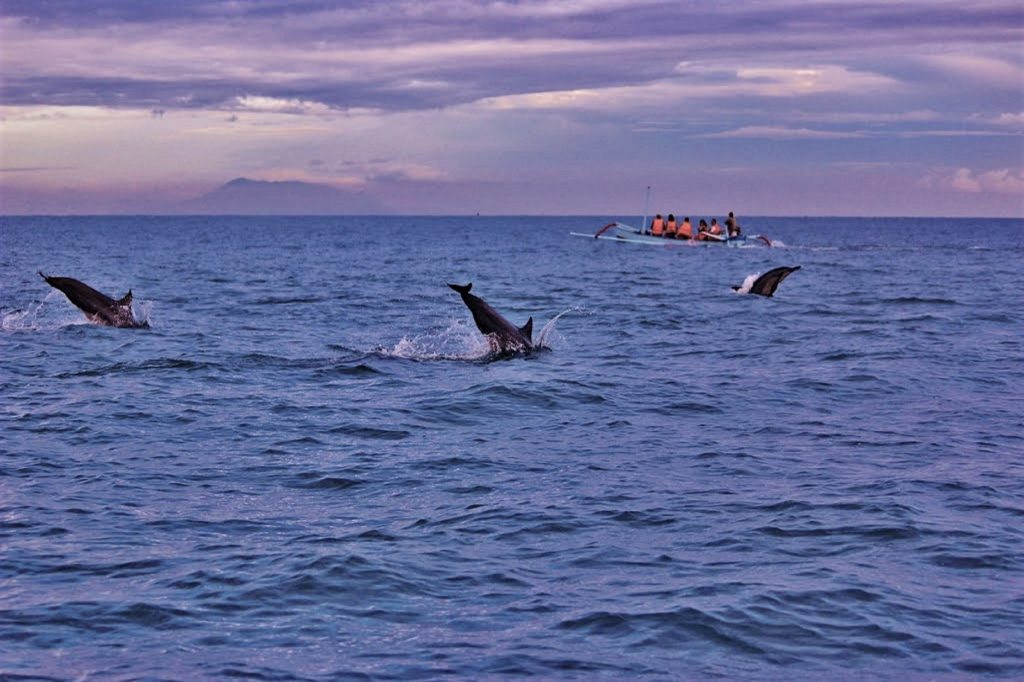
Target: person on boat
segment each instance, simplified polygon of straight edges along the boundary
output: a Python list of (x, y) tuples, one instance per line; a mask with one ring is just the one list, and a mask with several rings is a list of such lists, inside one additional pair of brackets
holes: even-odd
[(698, 233), (695, 240), (701, 241), (707, 239), (708, 229), (707, 223), (705, 219), (701, 219), (699, 222)]
[(667, 238), (675, 238), (677, 231), (677, 222), (674, 214), (669, 214), (667, 220), (665, 227), (665, 232), (664, 236)]
[(725, 222), (728, 238), (738, 238), (741, 234), (740, 226), (736, 220), (734, 213), (730, 211), (728, 217)]
[(650, 234), (657, 237), (663, 236), (665, 226), (665, 222), (661, 214), (656, 214), (655, 218), (652, 221), (650, 228)]
[(693, 231), (689, 216), (685, 217), (683, 221), (679, 226), (676, 233), (676, 239), (684, 239), (689, 240), (693, 239)]
[(717, 223), (717, 218), (712, 218), (711, 226), (708, 231), (711, 235), (718, 236), (722, 235), (722, 230), (721, 226)]

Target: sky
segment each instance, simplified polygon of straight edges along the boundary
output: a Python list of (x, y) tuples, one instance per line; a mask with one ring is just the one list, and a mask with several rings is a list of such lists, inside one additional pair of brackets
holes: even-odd
[(1024, 216), (1024, 6), (1017, 0), (666, 0), (409, 0), (332, 2), (309, 0), (90, 0), (0, 0), (0, 214), (166, 212), (237, 177), (314, 182), (373, 197), (392, 213), (640, 215), (649, 186), (651, 211), (717, 215), (732, 210), (741, 215)]

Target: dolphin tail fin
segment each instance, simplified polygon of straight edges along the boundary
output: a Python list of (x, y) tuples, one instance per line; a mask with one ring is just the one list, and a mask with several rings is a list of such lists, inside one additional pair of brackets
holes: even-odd
[(460, 285), (448, 283), (448, 286), (461, 294), (468, 294), (470, 291), (472, 286), (472, 282), (465, 285)]
[(527, 339), (530, 339), (532, 344), (532, 335), (533, 321), (531, 316), (523, 326), (518, 329)]
[(121, 299), (117, 301), (117, 306), (130, 306), (132, 302), (133, 296), (132, 292), (131, 290)]

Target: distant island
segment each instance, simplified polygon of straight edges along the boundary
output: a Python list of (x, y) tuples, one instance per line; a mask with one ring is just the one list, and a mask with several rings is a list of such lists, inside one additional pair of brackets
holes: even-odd
[(239, 177), (201, 196), (178, 205), (175, 212), (203, 214), (260, 215), (309, 215), (374, 214), (388, 213), (389, 209), (376, 199), (363, 192), (347, 191), (328, 185), (298, 181), (263, 181)]

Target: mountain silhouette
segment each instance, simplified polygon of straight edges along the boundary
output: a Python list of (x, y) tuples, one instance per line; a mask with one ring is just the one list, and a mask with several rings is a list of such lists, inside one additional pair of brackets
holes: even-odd
[(362, 192), (342, 190), (328, 185), (297, 181), (262, 181), (241, 177), (230, 181), (206, 194), (183, 203), (179, 207), (182, 212), (201, 214), (264, 215), (311, 215), (380, 214), (389, 212), (385, 206), (373, 197)]

